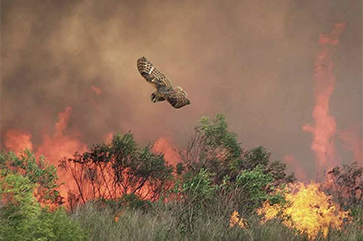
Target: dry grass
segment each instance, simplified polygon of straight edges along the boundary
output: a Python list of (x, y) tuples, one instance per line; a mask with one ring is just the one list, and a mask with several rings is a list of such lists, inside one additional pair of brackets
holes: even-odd
[[(116, 212), (108, 208), (97, 208), (95, 204), (88, 204), (77, 209), (71, 216), (80, 223), (89, 233), (89, 240), (102, 240), (106, 241), (127, 240), (193, 240), (197, 241), (222, 240), (264, 240), (268, 241), (283, 240), (291, 240), (295, 241), (308, 240), (306, 236), (297, 234), (294, 230), (288, 228), (276, 221), (270, 221), (265, 224), (261, 225), (258, 217), (252, 217), (248, 219), (248, 226), (244, 229), (237, 227), (229, 227), (228, 217), (218, 217), (198, 215), (194, 220), (194, 227), (192, 231), (188, 230), (181, 220), (183, 221), (180, 208), (169, 204), (165, 205), (161, 204), (155, 204), (149, 211), (131, 210), (123, 210), (116, 223), (115, 218)], [(351, 224), (343, 231), (332, 230), (327, 238), (318, 237), (316, 240), (340, 240), (344, 241), (363, 240), (363, 232), (356, 224)]]

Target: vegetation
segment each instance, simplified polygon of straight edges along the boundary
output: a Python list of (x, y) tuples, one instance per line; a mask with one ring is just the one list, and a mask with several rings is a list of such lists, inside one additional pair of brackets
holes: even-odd
[[(192, 135), (186, 146), (178, 149), (182, 161), (174, 167), (167, 164), (162, 153), (152, 153), (152, 145), (141, 147), (130, 133), (115, 135), (111, 143), (96, 145), (89, 152), (77, 153), (71, 158), (61, 160), (59, 167), (69, 173), (74, 182), (74, 189), (68, 191), (68, 212), (60, 205), (64, 202), (58, 192), (58, 180), (55, 167), (48, 165), (42, 156), (37, 160), (28, 150), (18, 156), (14, 153), (0, 152), (0, 240), (308, 240), (308, 236), (284, 225), (279, 217), (264, 223), (256, 211), (268, 203), (272, 205), (290, 206), (285, 199), (286, 186), (296, 181), (293, 173), (287, 175), (285, 163), (277, 160), (271, 160), (271, 156), (263, 146), (245, 150), (237, 140), (236, 134), (228, 130), (228, 125), (223, 115), (218, 115), (213, 119), (204, 117), (197, 123)], [(343, 230), (330, 230), (327, 237), (321, 234), (316, 237), (317, 240), (363, 240), (362, 226), (363, 222), (363, 199), (363, 169), (353, 164), (335, 168), (326, 176), (331, 182), (323, 186), (323, 192), (333, 196), (333, 200), (352, 213), (352, 219)], [(230, 219), (233, 212), (237, 221), (232, 224)]]
[[(82, 229), (78, 223), (69, 218), (64, 208), (60, 207), (50, 211), (49, 207), (41, 207), (40, 202), (45, 201), (45, 203), (54, 202), (58, 194), (54, 189), (56, 186), (55, 181), (57, 178), (54, 167), (50, 167), (45, 163), (43, 158), (41, 158), (39, 164), (36, 164), (34, 157), (30, 152), (24, 152), (20, 159), (13, 153), (0, 152), (0, 157), (1, 166), (0, 175), (0, 194), (1, 198), (0, 213), (0, 240), (83, 240), (86, 234)], [(35, 199), (40, 195), (45, 195), (41, 198)], [(35, 196), (34, 192), (35, 190), (39, 191)]]

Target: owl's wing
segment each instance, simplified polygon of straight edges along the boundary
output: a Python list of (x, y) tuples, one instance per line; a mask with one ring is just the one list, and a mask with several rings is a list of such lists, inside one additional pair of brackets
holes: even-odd
[(189, 99), (187, 98), (187, 94), (182, 88), (178, 86), (178, 87), (174, 89), (171, 93), (167, 94), (166, 97), (167, 101), (175, 108), (180, 108), (191, 103)]
[(142, 57), (137, 60), (137, 66), (138, 70), (143, 77), (158, 90), (161, 88), (166, 89), (172, 88), (171, 82), (163, 73), (153, 66), (153, 65), (149, 60), (144, 57)]

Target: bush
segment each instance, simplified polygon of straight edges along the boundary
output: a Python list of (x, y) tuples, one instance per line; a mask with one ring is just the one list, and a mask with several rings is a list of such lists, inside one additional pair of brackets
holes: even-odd
[[(85, 236), (85, 232), (80, 228), (79, 224), (69, 218), (67, 214), (63, 208), (58, 208), (53, 211), (46, 207), (41, 207), (34, 194), (35, 189), (39, 190), (38, 183), (41, 178), (38, 174), (43, 171), (35, 168), (40, 166), (34, 164), (33, 155), (29, 152), (22, 159), (18, 159), (11, 154), (1, 153), (2, 166), (0, 174), (0, 194), (1, 198), (0, 215), (0, 240), (83, 240)], [(22, 176), (24, 170), (29, 170), (22, 164), (28, 164), (34, 168), (31, 170), (36, 170), (33, 175)], [(19, 162), (14, 164), (19, 165), (20, 169), (12, 169), (10, 165), (8, 170), (6, 167), (8, 162), (13, 163), (14, 160)], [(44, 170), (53, 170), (54, 166), (50, 169), (43, 163)], [(22, 170), (18, 174), (16, 170)], [(57, 180), (56, 176), (51, 180)], [(46, 189), (43, 193), (48, 193)], [(6, 156), (11, 159), (5, 159)], [(45, 188), (46, 184), (41, 187)], [(55, 187), (51, 184), (51, 188)]]

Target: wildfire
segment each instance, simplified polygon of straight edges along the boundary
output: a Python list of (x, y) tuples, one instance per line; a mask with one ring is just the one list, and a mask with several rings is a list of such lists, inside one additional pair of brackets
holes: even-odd
[[(65, 157), (70, 157), (74, 155), (74, 153), (78, 151), (80, 153), (86, 152), (88, 149), (87, 145), (81, 142), (75, 137), (68, 136), (63, 133), (67, 128), (70, 118), (72, 109), (71, 107), (67, 107), (64, 112), (60, 112), (58, 115), (58, 122), (55, 123), (55, 131), (53, 135), (43, 135), (43, 144), (39, 147), (37, 151), (37, 155), (43, 155), (48, 158), (49, 162), (54, 165), (58, 166), (60, 160)], [(68, 190), (70, 190), (73, 183), (73, 181), (69, 175), (60, 169), (58, 169), (58, 174), (61, 183), (65, 183), (59, 189), (60, 194), (67, 200), (68, 194)]]
[(275, 204), (276, 205), (270, 205), (268, 201), (264, 203), (262, 208), (258, 210), (258, 214), (263, 215), (265, 221), (278, 217), (282, 218), (285, 225), (291, 228), (294, 228), (302, 233), (307, 233), (310, 238), (316, 238), (320, 231), (325, 238), (329, 232), (329, 228), (341, 229), (345, 219), (348, 220), (349, 212), (340, 211), (337, 205), (333, 203), (330, 196), (326, 196), (323, 192), (319, 190), (320, 185), (316, 183), (311, 183), (307, 185), (301, 183), (297, 183), (289, 186), (289, 191), (285, 197), (288, 205), (284, 206)]
[(333, 56), (335, 48), (339, 43), (339, 37), (345, 28), (345, 24), (335, 24), (334, 30), (328, 35), (319, 35), (320, 50), (317, 55), (315, 63), (315, 73), (314, 77), (315, 87), (315, 106), (313, 112), (313, 116), (315, 123), (315, 127), (308, 124), (303, 126), (303, 130), (312, 133), (314, 137), (311, 148), (315, 153), (317, 161), (320, 167), (322, 167), (330, 169), (337, 164), (337, 160), (335, 152), (334, 139), (336, 132), (336, 123), (335, 118), (329, 115), (329, 101), (335, 87), (335, 76), (333, 72), (334, 67)]
[[(71, 157), (77, 151), (81, 153), (87, 151), (88, 149), (86, 145), (78, 140), (75, 136), (69, 136), (64, 133), (68, 126), (71, 114), (72, 108), (68, 107), (63, 111), (58, 114), (58, 121), (54, 124), (55, 130), (53, 135), (49, 135), (47, 134), (43, 136), (43, 142), (38, 148), (34, 148), (30, 138), (33, 137), (29, 134), (18, 130), (9, 130), (6, 134), (6, 138), (5, 147), (13, 151), (18, 154), (23, 150), (28, 149), (35, 152), (37, 156), (44, 155), (52, 165), (58, 166), (60, 160), (64, 157)], [(73, 183), (70, 178), (67, 174), (58, 169), (58, 174), (61, 183), (66, 183), (59, 188), (60, 194), (67, 199), (67, 193), (70, 188), (70, 186)]]

